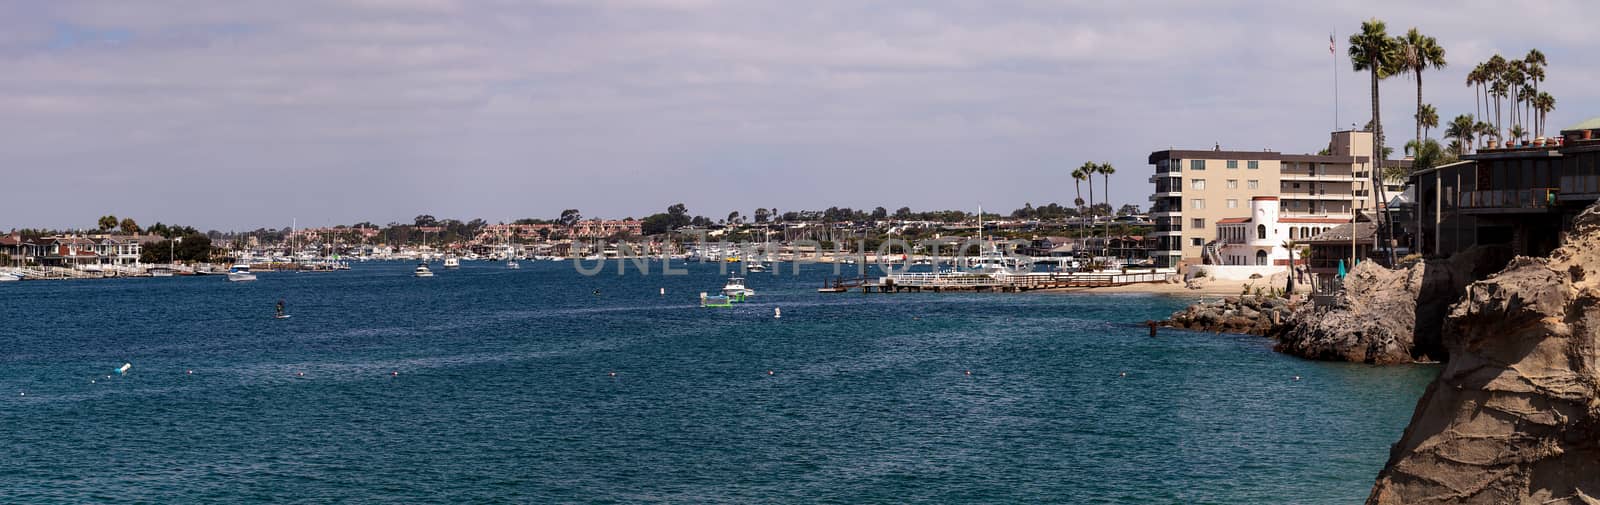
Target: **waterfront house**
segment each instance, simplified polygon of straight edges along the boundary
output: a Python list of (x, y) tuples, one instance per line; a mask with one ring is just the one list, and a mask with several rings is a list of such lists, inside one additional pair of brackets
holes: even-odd
[(1308, 271), (1322, 281), (1327, 281), (1337, 276), (1339, 266), (1342, 261), (1346, 269), (1353, 268), (1356, 262), (1352, 258), (1366, 259), (1370, 256), (1375, 248), (1377, 226), (1363, 217), (1353, 224), (1349, 223), (1336, 226), (1320, 234), (1301, 241), (1309, 250), (1309, 254), (1303, 261)]
[(1476, 245), (1505, 245), (1516, 255), (1543, 256), (1558, 247), (1564, 234), (1571, 230), (1573, 217), (1600, 198), (1600, 118), (1594, 118), (1563, 130), (1560, 137), (1479, 150), (1462, 157), (1463, 161), (1413, 173), (1410, 180), (1417, 194), (1413, 237), (1415, 248), (1428, 256), (1448, 256)]

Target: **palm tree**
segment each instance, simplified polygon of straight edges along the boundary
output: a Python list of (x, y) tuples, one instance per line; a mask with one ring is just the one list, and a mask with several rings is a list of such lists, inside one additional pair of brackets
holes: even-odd
[(1416, 117), (1418, 124), (1422, 130), (1419, 139), (1424, 139), (1429, 137), (1430, 130), (1439, 126), (1439, 118), (1436, 110), (1434, 106), (1430, 104), (1422, 104)]
[(1525, 136), (1527, 132), (1522, 125), (1518, 124), (1514, 124), (1509, 132), (1509, 133), (1513, 139), (1520, 139)]
[(1489, 138), (1498, 138), (1498, 131), (1489, 123), (1485, 121), (1478, 121), (1474, 127), (1475, 132), (1486, 146)]
[(1555, 103), (1554, 97), (1546, 92), (1539, 92), (1534, 99), (1534, 104), (1535, 108), (1538, 112), (1537, 121), (1537, 130), (1543, 132), (1545, 125), (1545, 120), (1549, 112), (1553, 110)]
[[(1116, 172), (1114, 168), (1109, 162), (1104, 162), (1096, 165), (1096, 172), (1102, 176), (1105, 190), (1103, 194), (1108, 210), (1108, 218), (1105, 225), (1106, 238), (1102, 245), (1104, 249), (1109, 249), (1111, 207), (1109, 193), (1109, 177)], [(1102, 256), (1107, 255), (1103, 251)]]
[[(1074, 202), (1079, 212), (1080, 227), (1084, 226), (1082, 219), (1085, 217), (1084, 206), (1085, 201), (1082, 197), (1081, 187), (1083, 182), (1089, 178), (1085, 168), (1090, 164), (1086, 163), (1085, 166), (1077, 168), (1071, 172), (1071, 177), (1074, 179), (1077, 196)], [(1080, 233), (1080, 237), (1085, 234)]]
[[(1511, 122), (1515, 125), (1520, 125), (1526, 123), (1521, 113), (1524, 98), (1523, 89), (1527, 81), (1526, 64), (1521, 60), (1509, 60), (1506, 65), (1505, 78), (1508, 85), (1508, 96), (1512, 101), (1509, 108), (1512, 117)], [(1521, 140), (1521, 136), (1511, 135), (1514, 140)]]
[[(1544, 69), (1548, 63), (1544, 54), (1536, 48), (1529, 50), (1522, 60), (1527, 68), (1533, 92), (1533, 97), (1537, 98), (1538, 94), (1538, 84), (1545, 79), (1545, 73)], [(1542, 136), (1543, 132), (1542, 125), (1536, 127), (1536, 135)]]
[(1503, 126), (1502, 117), (1502, 99), (1506, 97), (1507, 89), (1507, 84), (1504, 76), (1507, 64), (1505, 59), (1500, 54), (1494, 54), (1485, 64), (1487, 73), (1485, 77), (1488, 83), (1487, 98), (1493, 98), (1494, 110), (1493, 123), (1495, 131), (1493, 135), (1494, 139), (1502, 139)]
[[(1387, 35), (1386, 24), (1382, 21), (1374, 18), (1362, 23), (1361, 31), (1350, 36), (1348, 53), (1355, 71), (1368, 71), (1370, 76), (1370, 90), (1374, 145), (1373, 151), (1375, 160), (1370, 174), (1377, 203), (1385, 202), (1381, 172), (1384, 134), (1381, 123), (1378, 81), (1391, 75), (1398, 69), (1397, 41)], [(1379, 230), (1386, 230), (1384, 223), (1388, 220), (1380, 213), (1378, 221)], [(1389, 264), (1393, 264), (1392, 257)]]
[(1444, 137), (1448, 139), (1455, 139), (1457, 143), (1456, 153), (1458, 156), (1466, 154), (1465, 150), (1466, 146), (1471, 145), (1476, 135), (1476, 123), (1473, 116), (1462, 114), (1454, 118), (1446, 127)]
[(1479, 63), (1467, 74), (1465, 85), (1474, 89), (1475, 111), (1475, 117), (1483, 117), (1483, 104), (1484, 100), (1483, 87), (1487, 75), (1485, 63)]
[[(1436, 139), (1425, 139), (1421, 142), (1413, 141), (1408, 142), (1406, 146), (1407, 151), (1413, 153), (1413, 161), (1411, 172), (1421, 171), (1454, 161), (1446, 152)], [(1398, 172), (1390, 172), (1391, 179), (1402, 178), (1407, 175), (1402, 169)]]
[[(1398, 39), (1399, 61), (1403, 69), (1411, 72), (1415, 77), (1417, 89), (1417, 110), (1416, 141), (1420, 142), (1423, 137), (1423, 126), (1421, 118), (1423, 114), (1422, 89), (1422, 74), (1424, 70), (1431, 68), (1436, 70), (1443, 69), (1447, 64), (1445, 60), (1445, 51), (1433, 36), (1424, 36), (1414, 26), (1403, 36)], [(1438, 122), (1435, 117), (1435, 127)]]

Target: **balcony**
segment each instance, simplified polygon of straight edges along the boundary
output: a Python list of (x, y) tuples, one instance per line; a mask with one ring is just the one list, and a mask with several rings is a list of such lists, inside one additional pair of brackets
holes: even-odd
[(1564, 200), (1573, 199), (1590, 199), (1600, 194), (1600, 176), (1592, 175), (1569, 175), (1560, 177), (1560, 198)]
[(1316, 192), (1280, 192), (1279, 196), (1281, 200), (1338, 200), (1347, 201), (1356, 198), (1351, 192), (1329, 191), (1318, 191)]
[(1330, 182), (1356, 182), (1356, 176), (1352, 174), (1325, 173), (1315, 174), (1310, 172), (1298, 171), (1285, 171), (1280, 174), (1280, 180), (1291, 181)]
[(1461, 209), (1463, 213), (1480, 214), (1509, 213), (1544, 213), (1560, 198), (1560, 191), (1555, 188), (1534, 188), (1532, 189), (1473, 191), (1461, 193)]

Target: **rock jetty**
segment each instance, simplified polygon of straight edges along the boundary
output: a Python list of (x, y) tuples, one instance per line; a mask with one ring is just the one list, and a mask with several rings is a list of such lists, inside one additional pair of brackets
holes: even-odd
[(1291, 304), (1284, 298), (1267, 294), (1252, 294), (1226, 297), (1214, 301), (1197, 303), (1173, 314), (1170, 319), (1160, 324), (1171, 327), (1203, 331), (1239, 333), (1267, 336), (1275, 334), (1293, 312)]
[(1600, 215), (1593, 206), (1574, 220), (1574, 231), (1549, 259), (1516, 258), (1504, 271), (1470, 285), (1465, 300), (1452, 306), (1444, 323), (1442, 343), (1450, 359), (1438, 378), (1428, 387), (1400, 441), (1395, 446), (1368, 499), (1368, 504), (1435, 503), (1490, 504), (1519, 503), (1600, 504)]

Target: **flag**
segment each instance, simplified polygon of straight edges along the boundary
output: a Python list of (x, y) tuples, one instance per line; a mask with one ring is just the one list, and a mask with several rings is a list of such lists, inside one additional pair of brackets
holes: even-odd
[(1336, 44), (1334, 36), (1330, 33), (1330, 55), (1337, 55)]

